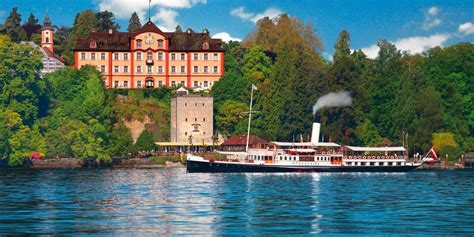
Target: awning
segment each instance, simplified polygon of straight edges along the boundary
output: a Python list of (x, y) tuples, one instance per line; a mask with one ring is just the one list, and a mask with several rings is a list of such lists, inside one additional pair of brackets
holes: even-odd
[(377, 151), (381, 152), (390, 151), (396, 152), (394, 151), (406, 151), (404, 147), (363, 147), (349, 146), (345, 146), (348, 148), (353, 151)]
[(154, 143), (158, 146), (195, 146), (218, 146), (222, 143), (216, 142), (198, 142), (191, 144), (188, 142), (156, 142)]
[(336, 143), (329, 142), (313, 143), (309, 142), (270, 142), (278, 146), (298, 147), (340, 147), (340, 145)]

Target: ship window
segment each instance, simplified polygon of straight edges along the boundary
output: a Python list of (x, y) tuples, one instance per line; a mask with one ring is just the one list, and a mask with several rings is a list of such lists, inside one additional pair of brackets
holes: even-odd
[(361, 165), (364, 166), (366, 165), (366, 162), (361, 162)]
[(400, 166), (401, 166), (401, 162), (397, 162), (397, 165)]
[(370, 166), (375, 166), (375, 162), (370, 162)]
[(392, 162), (388, 162), (388, 166), (392, 166), (394, 164)]
[(385, 164), (383, 162), (379, 162), (379, 166), (383, 166)]

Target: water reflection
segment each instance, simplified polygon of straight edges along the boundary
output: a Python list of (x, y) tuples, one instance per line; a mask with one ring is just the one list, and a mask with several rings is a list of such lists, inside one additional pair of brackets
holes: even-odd
[(471, 184), (474, 175), (473, 171), (461, 171), (419, 172), (396, 174), (383, 173), (335, 174), (324, 173), (320, 174), (187, 174), (183, 168), (166, 168), (160, 169), (46, 170), (0, 170), (0, 234), (69, 234), (156, 235), (183, 234), (206, 235), (271, 235), (275, 233), (291, 235), (321, 234), (341, 234), (356, 233), (368, 235), (379, 234), (429, 234), (446, 235), (451, 234), (472, 235), (474, 231), (474, 188)]

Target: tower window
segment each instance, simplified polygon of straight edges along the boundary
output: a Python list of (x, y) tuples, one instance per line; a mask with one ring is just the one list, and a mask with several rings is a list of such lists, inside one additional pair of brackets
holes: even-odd
[(45, 43), (49, 43), (49, 37), (46, 37), (45, 41), (47, 42)]

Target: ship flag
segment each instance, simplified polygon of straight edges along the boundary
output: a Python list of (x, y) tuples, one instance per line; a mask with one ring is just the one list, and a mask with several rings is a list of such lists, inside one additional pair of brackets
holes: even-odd
[(430, 152), (432, 156), (435, 160), (439, 160), (439, 159), (434, 149), (433, 150), (433, 146), (430, 150)]

